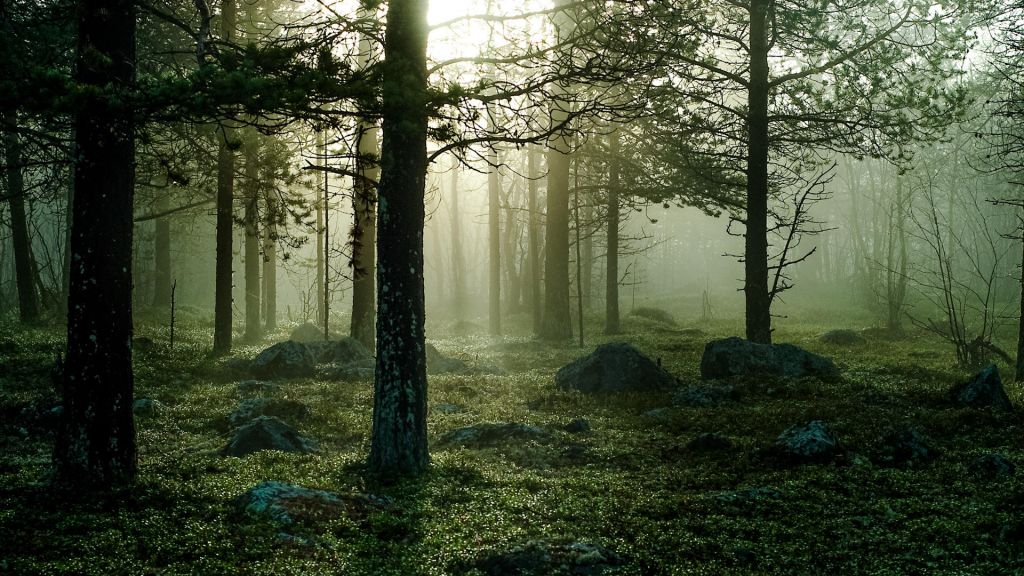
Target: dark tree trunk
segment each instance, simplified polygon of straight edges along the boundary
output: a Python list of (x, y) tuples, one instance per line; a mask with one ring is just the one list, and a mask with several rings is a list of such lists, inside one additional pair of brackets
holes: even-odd
[(27, 323), (37, 321), (39, 317), (39, 302), (32, 271), (31, 246), (26, 215), (20, 138), (17, 133), (17, 113), (13, 111), (5, 112), (3, 120), (5, 157), (7, 168), (7, 189), (11, 219), (12, 242), (14, 254), (16, 283), (18, 294), (20, 320)]
[[(155, 266), (154, 275), (154, 294), (152, 303), (154, 307), (167, 307), (170, 303), (172, 278), (171, 261), (171, 239), (170, 218), (165, 216), (157, 219), (155, 223), (154, 246), (154, 262)], [(169, 208), (166, 195), (161, 193), (156, 204), (156, 210), (161, 213)]]
[[(316, 295), (316, 323), (320, 326), (325, 326), (325, 305), (326, 301), (325, 292), (325, 253), (324, 238), (325, 234), (324, 219), (324, 204), (326, 197), (326, 192), (320, 187), (317, 194), (316, 211), (316, 279), (315, 283)], [(317, 154), (323, 154), (322, 163), (326, 168), (326, 148), (324, 131), (320, 128), (316, 133), (316, 141), (315, 145)], [(323, 182), (318, 181), (318, 185), (326, 183), (326, 176)]]
[(537, 335), (541, 330), (543, 314), (542, 303), (540, 259), (540, 234), (538, 196), (538, 189), (540, 176), (536, 146), (530, 145), (528, 149), (528, 211), (529, 215), (528, 226), (528, 247), (530, 306), (532, 317), (532, 330)]
[(264, 250), (263, 276), (264, 282), (264, 305), (263, 309), (266, 332), (271, 332), (277, 329), (277, 275), (276, 240), (277, 204), (271, 197), (268, 201), (268, 212), (264, 230), (264, 236), (263, 240)]
[(380, 289), (377, 322), (377, 347), (373, 423), (368, 465), (371, 471), (387, 479), (421, 473), (429, 463), (426, 422), (427, 377), (425, 360), (423, 247), (427, 120), (426, 101), (427, 0), (392, 0), (388, 5), (382, 90), (383, 146), (379, 209), (378, 282)]
[(72, 174), (71, 181), (68, 185), (65, 196), (65, 206), (64, 239), (63, 237), (64, 248), (62, 264), (62, 275), (61, 296), (60, 313), (66, 322), (67, 308), (68, 304), (70, 284), (71, 260), (71, 240), (72, 216), (72, 209), (74, 198), (74, 177)]
[(544, 313), (540, 336), (545, 339), (553, 340), (571, 339), (573, 333), (570, 315), (569, 258), (569, 181), (570, 159), (566, 137), (561, 137), (557, 144), (558, 148), (552, 147), (548, 152), (548, 176), (547, 199)]
[(769, 129), (767, 112), (769, 95), (768, 72), (768, 44), (767, 25), (770, 0), (750, 0), (750, 83), (748, 91), (749, 123), (747, 179), (747, 201), (744, 261), (745, 267), (746, 335), (748, 340), (761, 343), (771, 343), (771, 330), (770, 299), (768, 286), (769, 273), (767, 247)]
[(258, 230), (258, 192), (259, 188), (258, 173), (258, 136), (253, 130), (248, 136), (245, 148), (245, 196), (244, 219), (245, 224), (244, 249), (245, 315), (245, 339), (251, 343), (262, 338), (262, 325), (260, 320), (261, 296), (260, 271), (262, 260), (260, 253), (260, 240)]
[[(106, 488), (133, 482), (137, 471), (135, 431), (133, 417), (132, 324), (132, 249), (134, 173), (134, 113), (121, 103), (90, 96), (74, 117), (77, 154), (74, 171), (76, 195), (73, 210), (71, 291), (69, 304), (66, 359), (63, 370), (63, 411), (53, 452), (54, 480), (60, 486)], [(101, 91), (110, 86), (127, 91), (134, 82), (135, 58), (135, 2), (131, 0), (82, 0), (78, 12), (77, 81)]]
[(500, 300), (501, 296), (500, 201), (501, 186), (498, 171), (496, 165), (498, 161), (496, 151), (490, 150), (487, 156), (489, 165), (488, 176), (488, 210), (489, 276), (489, 334), (494, 335), (501, 335), (501, 307)]
[(376, 183), (380, 176), (377, 130), (372, 123), (360, 123), (359, 150), (356, 169), (358, 175), (354, 178), (353, 187), (352, 267), (353, 279), (352, 312), (350, 331), (352, 336), (371, 350), (375, 349), (376, 233), (376, 206), (377, 202)]
[[(218, 153), (218, 170), (216, 215), (215, 309), (213, 354), (225, 354), (230, 352), (232, 344), (233, 310), (232, 292), (233, 288), (233, 199), (235, 155), (229, 144), (233, 137), (233, 131), (224, 126)], [(222, 0), (221, 32), (224, 40), (230, 40), (234, 34), (237, 14), (235, 0)]]
[[(1024, 253), (1022, 253), (1022, 258), (1021, 262), (1022, 266), (1020, 313), (1017, 352), (1016, 360), (1015, 381), (1020, 382), (1024, 381)], [(1024, 248), (1024, 239), (1022, 239), (1022, 248)], [(1022, 226), (1022, 233), (1024, 233), (1024, 226)]]
[(610, 135), (609, 144), (609, 183), (607, 199), (607, 230), (606, 279), (606, 307), (605, 334), (611, 335), (618, 334), (621, 330), (620, 324), (618, 272), (619, 224), (620, 149), (620, 137), (617, 130)]
[(459, 205), (460, 191), (459, 193), (458, 174), (459, 164), (457, 160), (453, 165), (451, 177), (451, 237), (452, 249), (453, 293), (454, 297), (453, 302), (457, 319), (461, 320), (465, 318), (465, 305), (466, 307), (463, 250), (461, 239), (461, 213)]

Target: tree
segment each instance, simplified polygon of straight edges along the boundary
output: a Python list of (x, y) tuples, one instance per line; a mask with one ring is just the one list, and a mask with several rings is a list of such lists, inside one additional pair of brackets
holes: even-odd
[(22, 322), (35, 322), (39, 316), (39, 302), (32, 271), (31, 256), (31, 245), (25, 208), (25, 189), (23, 177), (23, 162), (20, 139), (18, 133), (18, 116), (16, 111), (5, 112), (3, 123), (3, 129), (7, 185), (7, 198), (10, 211), (12, 240), (15, 264), (15, 274), (18, 296), (20, 318)]
[(384, 478), (421, 473), (429, 463), (426, 428), (427, 379), (425, 353), (423, 263), (424, 198), (427, 161), (427, 84), (426, 51), (427, 43), (426, 0), (392, 0), (388, 5), (382, 83), (382, 128), (383, 138), (378, 216), (378, 265), (377, 280), (380, 291), (377, 315), (377, 350), (375, 375), (373, 424), (368, 464), (371, 471)]
[(258, 205), (260, 183), (259, 178), (259, 136), (255, 130), (249, 130), (243, 145), (245, 166), (244, 171), (244, 213), (243, 220), (245, 236), (244, 241), (244, 277), (245, 299), (245, 339), (249, 342), (258, 341), (262, 336), (262, 327), (260, 319), (261, 295), (261, 287), (260, 276), (262, 260), (260, 249)]
[[(216, 227), (215, 300), (213, 354), (225, 354), (230, 351), (232, 344), (233, 315), (232, 279), (234, 166), (236, 144), (233, 140), (235, 131), (226, 126), (222, 126), (218, 150), (217, 170)], [(221, 34), (225, 42), (231, 41), (235, 31), (237, 14), (235, 0), (221, 0)]]
[(62, 373), (63, 409), (53, 453), (54, 479), (57, 484), (76, 487), (107, 487), (132, 482), (137, 472), (135, 432), (133, 416), (132, 323), (132, 251), (134, 178), (134, 110), (125, 102), (135, 80), (135, 2), (131, 0), (81, 0), (78, 4), (77, 82), (84, 88), (83, 101), (75, 116), (75, 143), (77, 151), (71, 249), (73, 265), (71, 271), (66, 358)]

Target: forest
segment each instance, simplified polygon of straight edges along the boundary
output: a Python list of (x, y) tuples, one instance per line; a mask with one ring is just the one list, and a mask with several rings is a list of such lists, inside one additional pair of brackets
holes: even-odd
[(351, 575), (1024, 574), (1024, 436), (1024, 219), (1024, 1), (993, 0), (0, 0), (0, 575), (341, 574)]

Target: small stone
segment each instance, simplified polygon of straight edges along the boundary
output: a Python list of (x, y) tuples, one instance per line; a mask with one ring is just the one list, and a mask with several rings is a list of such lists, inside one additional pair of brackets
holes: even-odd
[(938, 454), (929, 444), (927, 438), (914, 428), (905, 428), (891, 431), (884, 436), (881, 442), (882, 447), (876, 461), (880, 466), (911, 467), (929, 463), (937, 458)]
[(137, 398), (133, 404), (133, 412), (136, 416), (143, 417), (152, 417), (157, 416), (163, 412), (165, 407), (162, 403), (155, 399), (149, 398)]
[(437, 440), (438, 447), (461, 447), (478, 448), (494, 446), (514, 441), (545, 440), (549, 434), (542, 429), (534, 426), (518, 423), (483, 423), (450, 431)]
[(311, 412), (308, 406), (296, 400), (275, 398), (250, 398), (242, 401), (236, 410), (229, 415), (228, 419), (231, 426), (239, 426), (259, 416), (271, 416), (290, 420), (303, 419), (309, 416)]
[(566, 432), (573, 433), (583, 433), (588, 432), (592, 429), (589, 422), (587, 419), (577, 418), (566, 424), (563, 428)]
[(259, 416), (238, 429), (231, 440), (221, 451), (223, 456), (243, 457), (256, 452), (266, 450), (273, 450), (296, 453), (310, 453), (316, 451), (316, 445), (313, 440), (303, 437), (294, 429), (277, 418), (270, 416)]
[(793, 463), (800, 464), (829, 462), (838, 455), (839, 446), (838, 442), (824, 422), (816, 420), (800, 425), (795, 425), (784, 431), (776, 440), (772, 447), (772, 451), (778, 456)]
[(654, 420), (663, 421), (669, 420), (672, 414), (671, 408), (665, 407), (653, 409), (643, 413), (644, 417)]
[(365, 518), (370, 512), (390, 508), (394, 502), (389, 498), (366, 494), (345, 495), (274, 481), (267, 481), (259, 484), (236, 498), (235, 505), (242, 512), (256, 516), (264, 516), (283, 525), (301, 524), (306, 525), (322, 524), (341, 517), (356, 519)]
[(679, 406), (700, 407), (715, 406), (731, 400), (735, 400), (738, 395), (734, 387), (730, 385), (720, 385), (698, 384), (689, 386), (680, 390), (673, 395), (673, 406)]
[(954, 386), (949, 392), (950, 400), (960, 406), (976, 408), (992, 408), (996, 410), (1009, 412), (1014, 409), (1003, 387), (997, 366), (993, 364), (987, 367), (975, 375), (971, 380)]
[(560, 388), (578, 390), (585, 393), (610, 393), (658, 391), (670, 388), (676, 384), (675, 379), (658, 364), (629, 344), (621, 342), (599, 345), (592, 354), (576, 360), (558, 370), (555, 376), (555, 384)]

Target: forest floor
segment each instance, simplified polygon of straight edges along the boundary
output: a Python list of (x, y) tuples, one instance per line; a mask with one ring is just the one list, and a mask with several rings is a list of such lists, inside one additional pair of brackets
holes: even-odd
[[(241, 459), (218, 455), (231, 430), (226, 418), (239, 404), (238, 382), (250, 378), (237, 361), (288, 335), (285, 330), (258, 346), (242, 346), (229, 359), (207, 359), (209, 324), (186, 323), (170, 351), (163, 326), (142, 322), (137, 332), (154, 343), (136, 353), (136, 397), (157, 398), (164, 408), (153, 416), (137, 418), (140, 478), (134, 489), (87, 498), (51, 492), (45, 485), (53, 436), (43, 416), (57, 402), (47, 377), (62, 336), (58, 331), (0, 326), (0, 574), (316, 574), (383, 575), (503, 573), (490, 555), (545, 543), (593, 542), (615, 552), (624, 564), (605, 574), (1024, 574), (1024, 474), (991, 480), (973, 474), (970, 465), (979, 455), (995, 451), (1024, 466), (1024, 443), (1020, 413), (1024, 392), (1012, 384), (1006, 385), (1017, 414), (953, 408), (945, 392), (966, 375), (952, 366), (950, 349), (937, 339), (912, 332), (896, 339), (873, 335), (864, 344), (844, 347), (822, 344), (817, 337), (830, 326), (786, 322), (775, 337), (833, 358), (844, 372), (839, 381), (749, 379), (736, 383), (739, 399), (708, 407), (671, 407), (671, 393), (591, 396), (554, 388), (555, 370), (594, 348), (539, 343), (526, 337), (494, 339), (433, 331), (432, 340), (445, 354), (505, 371), (499, 375), (441, 375), (430, 377), (429, 428), (432, 443), (449, 430), (481, 422), (518, 422), (547, 429), (547, 437), (478, 449), (433, 447), (430, 471), (420, 479), (382, 487), (364, 475), (372, 408), (372, 383), (304, 379), (284, 381), (281, 396), (304, 402), (312, 411), (294, 425), (319, 442), (320, 452), (306, 455), (263, 451)], [(290, 529), (296, 537), (283, 541), (279, 525), (238, 512), (234, 499), (265, 479), (347, 494), (370, 493), (394, 499), (387, 508)], [(699, 382), (699, 358), (707, 341), (739, 332), (737, 322), (714, 322), (677, 328), (630, 316), (621, 337), (656, 359), (684, 385)], [(847, 453), (829, 465), (784, 466), (762, 458), (763, 451), (785, 428), (812, 420), (826, 421)], [(887, 430), (908, 425), (920, 431), (939, 455), (933, 463), (905, 468), (884, 466), (875, 459)], [(716, 431), (731, 439), (732, 447), (703, 452), (686, 447), (695, 436)], [(589, 432), (567, 433), (563, 425), (578, 417), (589, 421)], [(564, 566), (565, 573), (597, 574), (584, 559)], [(443, 413), (440, 403), (465, 407), (463, 412)]]

